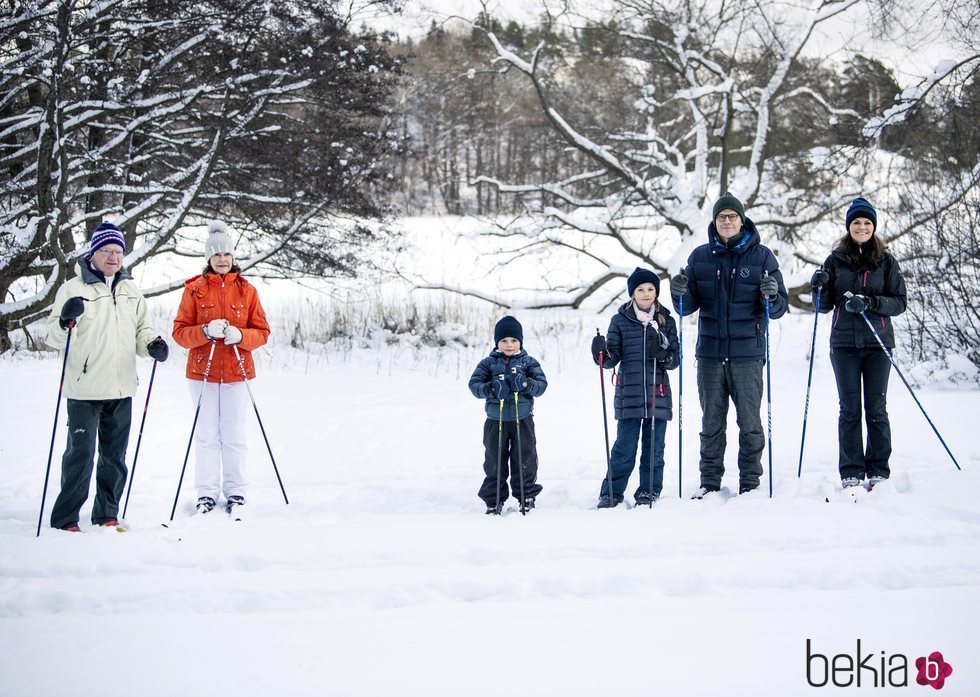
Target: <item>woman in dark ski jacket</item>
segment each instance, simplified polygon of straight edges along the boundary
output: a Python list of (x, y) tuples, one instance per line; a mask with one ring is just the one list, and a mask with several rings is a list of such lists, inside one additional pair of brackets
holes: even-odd
[[(631, 299), (620, 308), (611, 320), (607, 338), (598, 336), (593, 339), (592, 353), (597, 365), (602, 352), (603, 369), (620, 365), (615, 391), (614, 410), (618, 433), (610, 457), (612, 493), (609, 489), (609, 477), (604, 478), (597, 508), (612, 508), (622, 501), (630, 477), (635, 465), (637, 441), (641, 441), (640, 481), (633, 498), (638, 505), (654, 503), (661, 494), (664, 465), (664, 448), (667, 422), (672, 419), (672, 395), (667, 371), (678, 367), (679, 347), (675, 322), (669, 311), (658, 303), (660, 280), (656, 273), (638, 267), (628, 278), (627, 287)], [(654, 436), (651, 483), (651, 422)]]
[[(877, 218), (875, 208), (864, 198), (856, 198), (847, 211), (845, 222), (847, 232), (824, 263), (813, 275), (811, 282), (813, 289), (823, 288), (819, 311), (825, 313), (833, 310), (831, 337), (831, 361), (835, 372), (840, 402), (839, 429), (839, 468), (844, 488), (862, 484), (866, 477), (870, 489), (890, 475), (891, 436), (886, 406), (886, 393), (891, 364), (861, 314), (865, 314), (884, 344), (891, 350), (896, 346), (891, 318), (906, 310), (906, 287), (898, 264), (876, 232)], [(868, 432), (867, 445), (863, 442), (861, 421), (862, 395)]]

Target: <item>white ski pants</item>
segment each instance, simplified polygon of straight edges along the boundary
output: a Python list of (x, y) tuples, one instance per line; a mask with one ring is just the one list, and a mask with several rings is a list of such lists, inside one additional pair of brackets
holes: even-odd
[[(196, 380), (189, 380), (190, 393), (195, 407), (200, 396), (201, 402), (195, 435), (196, 447), (196, 464), (195, 483), (198, 497), (209, 497), (218, 502), (222, 491), (226, 497), (236, 495), (245, 497), (248, 483), (245, 473), (247, 455), (246, 422), (249, 403), (247, 388), (244, 382), (222, 383), (206, 383)], [(202, 386), (205, 392), (201, 398)]]

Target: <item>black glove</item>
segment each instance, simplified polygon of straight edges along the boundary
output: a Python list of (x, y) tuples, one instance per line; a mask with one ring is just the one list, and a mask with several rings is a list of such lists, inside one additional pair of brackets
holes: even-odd
[(68, 299), (64, 304), (62, 308), (59, 320), (59, 324), (62, 329), (67, 329), (70, 322), (74, 324), (78, 317), (84, 313), (84, 299), (80, 296), (75, 296)]
[(489, 391), (489, 396), (491, 396), (497, 400), (502, 400), (506, 398), (508, 394), (508, 385), (504, 379), (496, 378), (490, 382)]
[(687, 291), (689, 283), (688, 279), (682, 272), (670, 278), (670, 292), (674, 295), (684, 295)]
[(598, 363), (599, 359), (599, 353), (601, 352), (604, 357), (608, 355), (608, 349), (606, 339), (603, 335), (599, 334), (592, 339), (591, 348), (591, 352), (594, 360)]
[(764, 276), (760, 283), (759, 289), (762, 297), (772, 300), (778, 295), (778, 282), (773, 276)]
[(647, 336), (647, 349), (646, 354), (649, 360), (664, 363), (669, 362), (671, 355), (669, 348), (669, 342), (666, 336), (655, 329), (652, 333)]
[(817, 290), (825, 286), (830, 281), (829, 273), (822, 268), (818, 268), (813, 274), (810, 281), (810, 285), (813, 290)]
[(506, 376), (507, 385), (511, 393), (524, 393), (528, 391), (529, 385), (528, 379), (522, 371), (517, 373), (511, 373)]
[(878, 303), (876, 298), (862, 295), (853, 295), (845, 302), (845, 309), (852, 313), (858, 314), (867, 311), (873, 311), (877, 308)]
[(159, 335), (147, 345), (147, 350), (150, 356), (159, 363), (162, 363), (166, 361), (169, 355), (169, 348), (167, 343)]

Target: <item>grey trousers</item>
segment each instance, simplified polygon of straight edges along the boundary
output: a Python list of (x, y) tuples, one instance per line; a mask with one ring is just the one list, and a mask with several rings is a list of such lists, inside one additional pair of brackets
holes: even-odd
[(701, 487), (719, 490), (724, 472), (724, 460), (729, 400), (735, 405), (739, 436), (739, 448), (738, 461), (740, 490), (758, 488), (763, 471), (761, 460), (765, 439), (760, 412), (763, 393), (763, 361), (759, 360), (737, 362), (704, 360), (699, 359), (697, 365), (697, 379), (700, 404), (703, 412), (701, 437), (700, 466)]

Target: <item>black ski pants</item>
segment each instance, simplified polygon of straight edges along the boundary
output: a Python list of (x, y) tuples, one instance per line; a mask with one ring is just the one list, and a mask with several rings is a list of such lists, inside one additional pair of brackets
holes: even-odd
[[(859, 479), (875, 476), (888, 478), (890, 474), (889, 461), (891, 450), (890, 424), (886, 408), (886, 396), (891, 364), (881, 347), (871, 348), (831, 348), (831, 360), (838, 388), (840, 409), (838, 426), (839, 440), (839, 468), (841, 479), (855, 477)], [(864, 415), (868, 433), (866, 448), (862, 431), (862, 394)]]
[[(498, 453), (500, 465), (500, 488), (499, 492), (501, 505), (508, 499), (507, 481), (510, 476), (510, 492), (520, 501), (521, 491), (520, 464), (518, 460), (517, 437), (519, 423), (520, 431), (520, 449), (519, 453), (523, 466), (523, 486), (525, 498), (536, 497), (543, 487), (536, 482), (538, 463), (533, 415), (517, 422), (510, 420), (503, 422), (502, 439), (500, 437), (499, 421), (495, 419), (487, 419), (484, 426), (484, 434), (485, 458), (483, 468), (486, 475), (478, 494), (487, 506), (495, 506), (498, 476)], [(501, 446), (498, 450), (498, 440), (502, 440)]]
[(61, 489), (51, 512), (51, 527), (59, 529), (79, 521), (80, 510), (88, 497), (96, 448), (98, 439), (98, 461), (96, 471), (96, 493), (91, 517), (92, 523), (97, 525), (116, 519), (127, 476), (125, 460), (131, 424), (132, 400), (128, 398), (111, 400), (67, 400), (67, 413), (68, 441), (62, 460)]
[(699, 359), (697, 363), (697, 380), (700, 404), (703, 412), (701, 433), (700, 468), (701, 486), (713, 490), (719, 489), (724, 472), (724, 458), (727, 442), (727, 424), (729, 400), (735, 405), (739, 437), (738, 465), (740, 490), (758, 488), (763, 471), (761, 459), (765, 441), (760, 412), (763, 393), (763, 360), (731, 362)]

